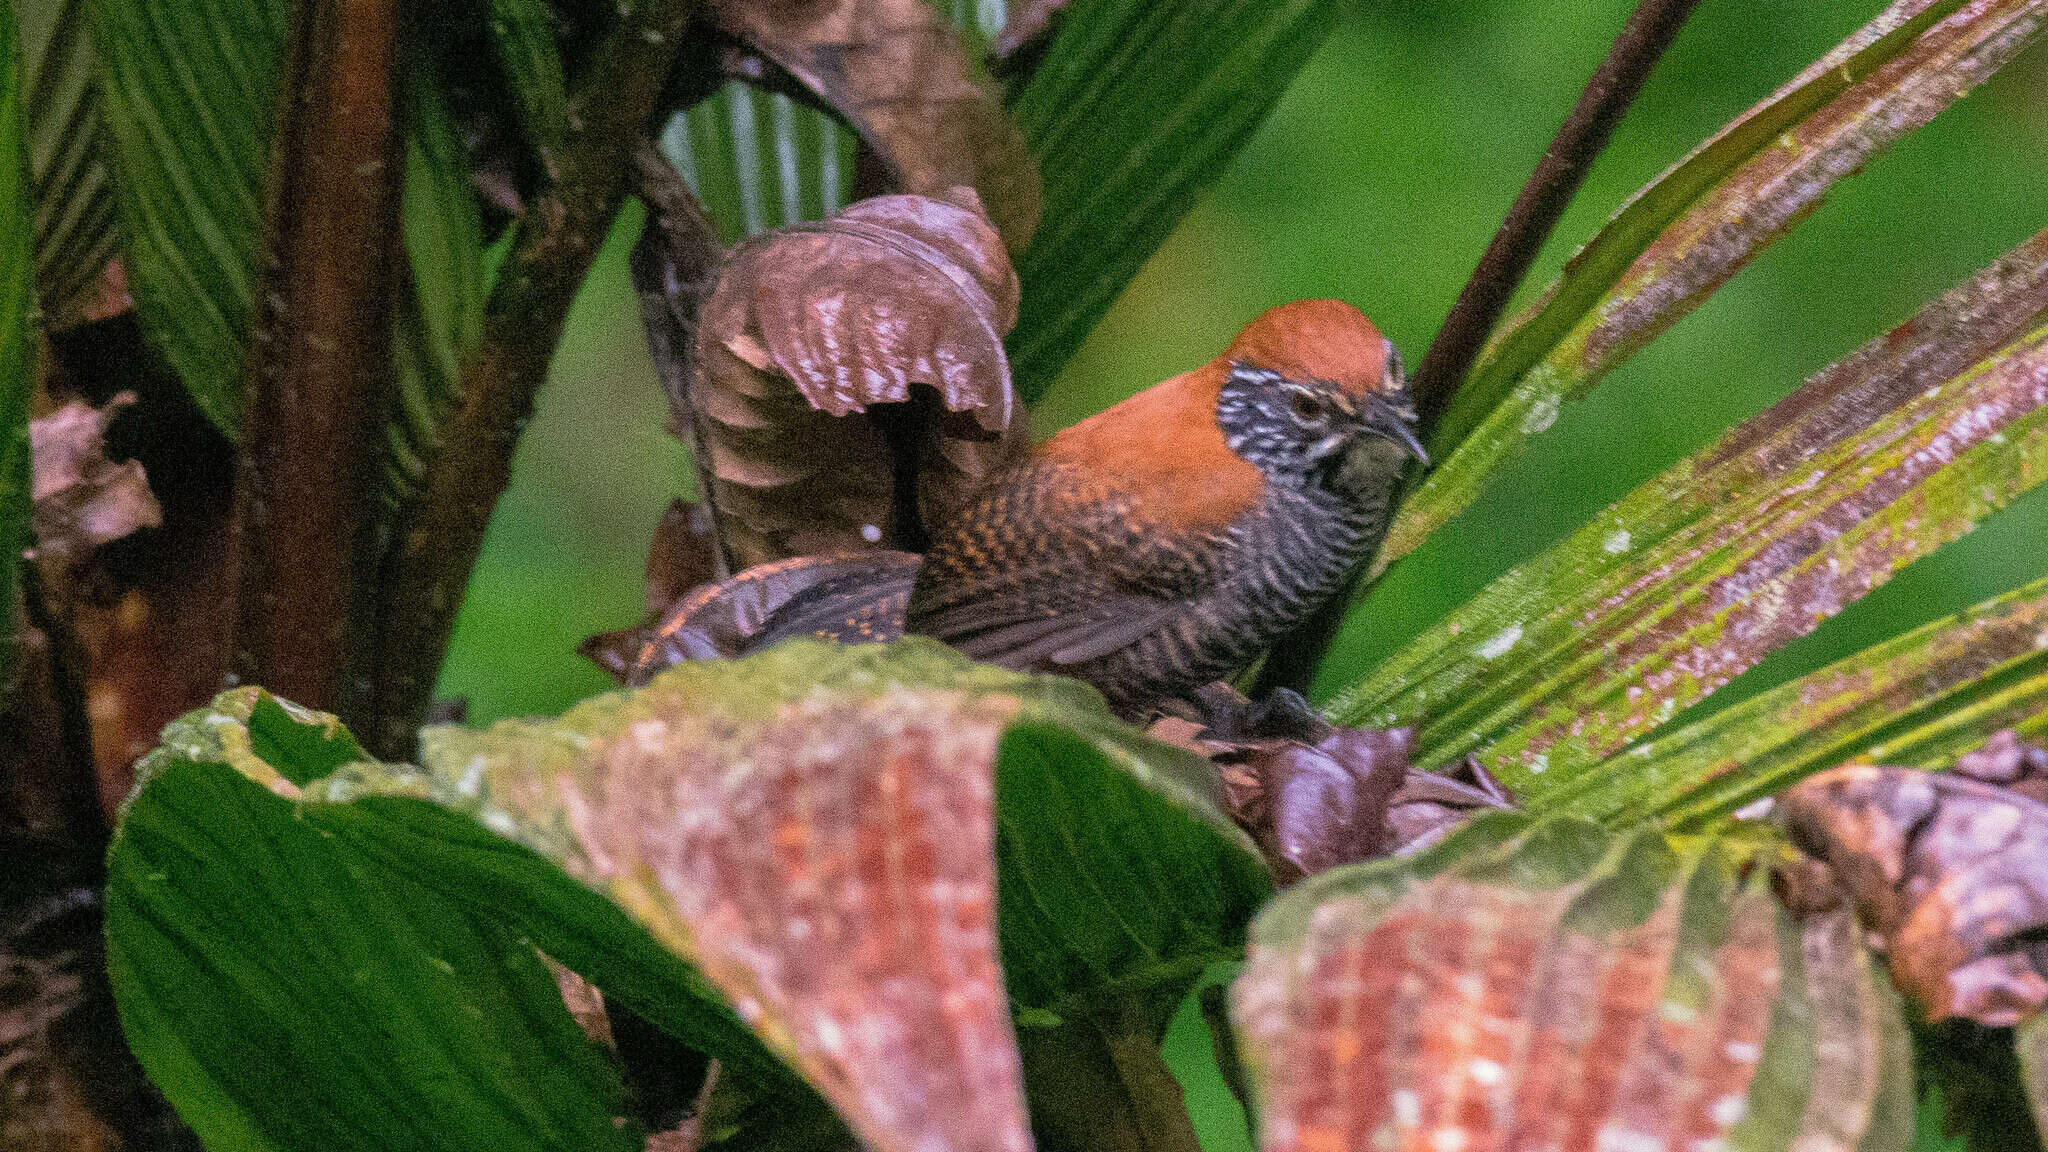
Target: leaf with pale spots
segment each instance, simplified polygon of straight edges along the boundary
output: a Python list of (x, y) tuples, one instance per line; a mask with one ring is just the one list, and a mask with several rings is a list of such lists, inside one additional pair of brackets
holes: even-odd
[(1959, 99), (2018, 54), (2048, 19), (2048, 0), (1899, 0), (1833, 50), (1637, 193), (1571, 260), (1535, 306), (1496, 334), (1469, 372), (1430, 446), (1441, 465), (1403, 507), (1375, 561), (1382, 570), (1470, 505), (1507, 459), (1555, 422), (1562, 404), (1582, 392), (1690, 312), (1820, 204), (1835, 184)]
[[(742, 1098), (790, 1100), (800, 1072), (869, 1148), (1025, 1149), (1029, 1144), (1011, 1005), (1055, 1012), (1099, 994), (1171, 982), (1233, 954), (1270, 883), (1253, 847), (1206, 799), (1207, 763), (1117, 724), (1093, 692), (1075, 683), (975, 666), (933, 643), (849, 648), (794, 643), (744, 661), (690, 663), (637, 691), (598, 697), (557, 720), (427, 730), (421, 768), (368, 761), (337, 723), (243, 688), (171, 728), (128, 807), (113, 854), (109, 928), (116, 987), (135, 1049), (174, 1102), (221, 1134), (252, 1131), (276, 1147), (612, 1147), (622, 1103), (616, 1077), (576, 1030), (536, 949), (695, 1048), (717, 1057)], [(465, 1118), (426, 1140), (407, 1126), (447, 1105)]]
[[(696, 441), (708, 460), (710, 497), (735, 570), (802, 554), (894, 546), (902, 536), (899, 508), (919, 507), (925, 523), (952, 506), (1024, 444), (1001, 339), (1015, 320), (1018, 286), (999, 239), (971, 189), (960, 188), (947, 199), (891, 195), (863, 201), (826, 221), (771, 233), (737, 246), (717, 282), (696, 332), (696, 374), (689, 393)], [(917, 492), (898, 494), (899, 453), (917, 453)], [(930, 389), (929, 405), (911, 391), (913, 383)], [(899, 430), (915, 430), (919, 439), (902, 445)]]
[(1778, 908), (1758, 874), (1743, 875), (1760, 846), (1728, 841), (1669, 842), (1652, 830), (1614, 837), (1589, 823), (1490, 814), (1415, 858), (1342, 867), (1306, 882), (1274, 902), (1254, 924), (1246, 969), (1232, 988), (1232, 1011), (1259, 1098), (1260, 1146), (1265, 1152), (1540, 1148), (1665, 1149), (1902, 1148), (1911, 1133), (1910, 1076), (1902, 1019), (1843, 914), (1798, 923)]
[(1595, 771), (1610, 779), (1619, 769), (1604, 766), (1680, 710), (1700, 700), (1777, 648), (1807, 633), (1913, 561), (1953, 540), (2048, 476), (2048, 233), (2042, 233), (1928, 306), (1906, 324), (1818, 373), (1792, 395), (1613, 505), (1574, 535), (1499, 579), (1332, 704), (1334, 719), (1371, 726), (1418, 724), (1417, 762), (1426, 766), (1473, 753), (1532, 808), (1541, 809)]
[(1949, 618), (1940, 619), (1668, 733), (1604, 762), (1547, 798), (1552, 808), (1608, 820), (1653, 816), (1680, 830), (1703, 827), (1817, 772), (1851, 761), (1878, 762), (1934, 769), (1949, 769), (1996, 733), (2012, 726), (2033, 739), (2048, 734), (2048, 578), (2043, 578)]

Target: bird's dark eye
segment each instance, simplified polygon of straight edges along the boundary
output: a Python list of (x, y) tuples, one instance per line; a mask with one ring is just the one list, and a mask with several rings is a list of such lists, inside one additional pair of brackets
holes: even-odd
[(1322, 418), (1325, 412), (1324, 404), (1312, 396), (1297, 393), (1290, 396), (1290, 406), (1295, 416), (1305, 421), (1312, 421)]

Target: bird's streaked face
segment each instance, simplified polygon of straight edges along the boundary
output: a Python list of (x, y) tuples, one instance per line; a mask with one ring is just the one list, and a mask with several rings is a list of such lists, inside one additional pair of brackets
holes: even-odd
[(1390, 350), (1385, 361), (1385, 378), (1363, 388), (1310, 377), (1295, 377), (1245, 361), (1233, 361), (1218, 401), (1217, 420), (1232, 451), (1261, 469), (1269, 478), (1302, 486), (1317, 485), (1347, 496), (1392, 481), (1409, 458), (1427, 463), (1427, 456), (1415, 432), (1416, 414), (1406, 395), (1400, 358)]

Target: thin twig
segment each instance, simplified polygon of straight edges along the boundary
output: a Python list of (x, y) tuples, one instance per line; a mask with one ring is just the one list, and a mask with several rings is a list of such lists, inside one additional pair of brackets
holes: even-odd
[(632, 182), (634, 151), (645, 135), (685, 30), (698, 6), (695, 0), (624, 0), (617, 23), (589, 55), (590, 71), (572, 97), (567, 138), (545, 165), (552, 177), (547, 188), (532, 200), (490, 297), (480, 344), (465, 358), (453, 410), (440, 430), (419, 494), (406, 511), (387, 570), (374, 668), (374, 698), (361, 727), (375, 752), (404, 756), (423, 715), (495, 503), (509, 482), (512, 456), (561, 334), (571, 304)]
[(1595, 72), (1517, 198), (1439, 330), (1415, 374), (1412, 385), (1424, 432), (1431, 432), (1574, 195), (1654, 67), (1686, 21), (1698, 0), (1642, 0)]
[(257, 335), (252, 342), (242, 451), (237, 462), (234, 539), (238, 561), (231, 671), (312, 707), (333, 707), (343, 663), (345, 629), (363, 567), (363, 532), (380, 438), (374, 433), (387, 399), (399, 191), (394, 96), (399, 0), (301, 0), (296, 17), (291, 64), (271, 176), (272, 197)]
[[(1555, 226), (1647, 78), (1695, 7), (1697, 0), (1644, 0), (1636, 7), (1516, 199), (1415, 372), (1411, 384), (1425, 440), (1429, 438)], [(1367, 565), (1348, 586), (1274, 646), (1259, 673), (1255, 695), (1283, 687), (1305, 693), (1347, 613)], [(1449, 452), (1434, 444), (1440, 459)]]

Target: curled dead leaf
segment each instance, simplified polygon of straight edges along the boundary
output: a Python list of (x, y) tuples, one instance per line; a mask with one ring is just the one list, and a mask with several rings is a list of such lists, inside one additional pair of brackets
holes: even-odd
[[(1019, 283), (972, 190), (961, 188), (942, 199), (892, 195), (863, 201), (826, 221), (763, 235), (736, 247), (706, 307), (696, 335), (697, 374), (690, 395), (697, 442), (709, 465), (712, 502), (735, 569), (800, 555), (915, 545), (922, 524), (942, 515), (1024, 445), (1001, 340), (1016, 317)], [(929, 386), (937, 402), (916, 404), (912, 384)], [(915, 493), (897, 489), (913, 464), (918, 478)]]
[(1259, 1146), (1267, 1152), (1368, 1152), (1379, 1149), (1549, 1149), (1852, 1148), (1911, 1108), (1911, 1069), (1896, 1003), (1861, 949), (1847, 913), (1786, 924), (1765, 886), (1744, 878), (1747, 852), (1730, 844), (1682, 849), (1650, 830), (1622, 839), (1573, 821), (1523, 826), (1498, 817), (1453, 860), (1387, 861), (1335, 870), (1283, 893), (1255, 923), (1245, 971), (1231, 989), (1231, 1011), (1258, 1099)]
[(1040, 213), (1041, 182), (1036, 160), (1007, 116), (995, 86), (977, 72), (957, 32), (925, 0), (723, 0), (712, 7), (719, 28), (759, 51), (848, 121), (886, 167), (891, 188), (931, 197), (959, 185), (976, 189), (1011, 251), (1021, 252), (1033, 233)]
[(37, 558), (47, 564), (76, 564), (95, 549), (141, 529), (161, 526), (163, 512), (150, 489), (141, 464), (133, 460), (115, 463), (105, 457), (105, 428), (120, 410), (136, 402), (135, 394), (123, 392), (98, 408), (74, 400), (50, 415), (31, 421), (30, 436), (33, 461), (32, 518)]
[(1864, 924), (1885, 941), (1896, 983), (1934, 1021), (1960, 1016), (1994, 1027), (2012, 1026), (2038, 1013), (2048, 996), (2048, 819), (2048, 805), (2035, 798), (2043, 782), (2041, 750), (2021, 747), (2016, 738), (2002, 738), (1943, 775), (1910, 768), (1849, 766), (1816, 775), (1786, 793), (1779, 808), (1796, 843), (1831, 867)]
[(1480, 809), (1511, 807), (1507, 793), (1475, 764), (1463, 765), (1471, 780), (1411, 768), (1412, 729), (1383, 730), (1330, 725), (1294, 693), (1282, 689), (1257, 704), (1220, 681), (1198, 692), (1194, 704), (1200, 721), (1172, 714), (1154, 723), (1150, 735), (1208, 755), (1217, 766), (1225, 809), (1260, 847), (1276, 877), (1284, 884), (1346, 864), (1424, 848)]
[(904, 609), (920, 558), (910, 553), (879, 551), (806, 556), (756, 566), (723, 581), (701, 585), (675, 602), (654, 625), (593, 636), (579, 650), (628, 686), (644, 685), (656, 672), (687, 660), (734, 658), (784, 639), (804, 637), (850, 643), (891, 641), (902, 637)]

